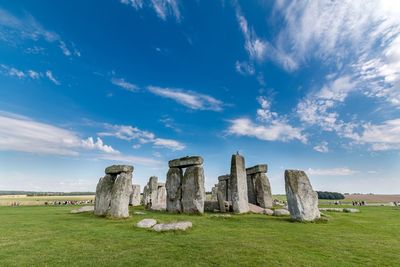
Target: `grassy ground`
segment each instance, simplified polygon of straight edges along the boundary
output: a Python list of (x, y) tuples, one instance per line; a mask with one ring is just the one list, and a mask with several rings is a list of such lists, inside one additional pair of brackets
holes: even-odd
[[(234, 215), (230, 218), (215, 218), (208, 214), (202, 216), (174, 215), (158, 212), (145, 211), (147, 215), (132, 215), (128, 220), (114, 220), (96, 217), (90, 214), (69, 214), (73, 207), (59, 206), (0, 207), (0, 266), (398, 266), (400, 259), (400, 209), (396, 207), (360, 207), (361, 213), (355, 214), (330, 212), (328, 223), (293, 223), (284, 218), (261, 215)], [(135, 228), (134, 224), (144, 218), (155, 218), (163, 223), (178, 220), (189, 220), (193, 222), (193, 228), (186, 232), (158, 233), (147, 230)], [(131, 209), (131, 214), (135, 211), (142, 208)]]

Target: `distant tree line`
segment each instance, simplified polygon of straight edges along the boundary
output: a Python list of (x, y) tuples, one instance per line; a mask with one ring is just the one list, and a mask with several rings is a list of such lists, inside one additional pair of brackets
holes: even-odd
[(0, 195), (18, 195), (37, 196), (72, 196), (89, 195), (93, 195), (96, 193), (92, 192), (44, 192), (26, 191), (0, 191)]
[(321, 191), (317, 191), (318, 197), (318, 199), (323, 199), (340, 200), (345, 198), (345, 196), (343, 194), (336, 192)]

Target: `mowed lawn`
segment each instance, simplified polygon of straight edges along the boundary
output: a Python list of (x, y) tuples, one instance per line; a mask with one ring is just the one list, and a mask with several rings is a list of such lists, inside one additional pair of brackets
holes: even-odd
[[(361, 213), (356, 214), (327, 212), (330, 221), (323, 223), (293, 223), (286, 218), (252, 214), (242, 215), (234, 215), (230, 218), (214, 218), (210, 213), (202, 216), (172, 215), (166, 213), (145, 211), (147, 215), (133, 215), (134, 211), (142, 210), (142, 208), (131, 208), (131, 218), (124, 220), (114, 220), (96, 217), (91, 214), (70, 214), (71, 206), (22, 206), (18, 207), (0, 207), (0, 266), (400, 266), (400, 207), (359, 207)], [(159, 233), (133, 227), (142, 218), (154, 218), (162, 222), (169, 222), (179, 220), (189, 220), (193, 222), (193, 228), (185, 232)]]

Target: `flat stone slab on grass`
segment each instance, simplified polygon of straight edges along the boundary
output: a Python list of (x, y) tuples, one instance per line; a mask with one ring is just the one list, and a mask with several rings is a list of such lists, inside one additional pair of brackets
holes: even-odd
[(290, 212), (288, 210), (284, 209), (275, 209), (273, 215), (276, 216), (283, 216), (290, 215)]
[(158, 232), (173, 231), (180, 230), (184, 231), (192, 227), (192, 222), (186, 221), (182, 221), (184, 222), (180, 222), (165, 224), (158, 224), (154, 225), (153, 230)]
[(227, 218), (229, 218), (233, 216), (229, 214), (214, 214), (209, 217)]
[(249, 207), (249, 211), (253, 213), (262, 214), (264, 213), (264, 208), (263, 208), (251, 203), (248, 203)]
[(94, 210), (94, 206), (84, 206), (78, 209), (71, 210), (71, 213), (78, 213), (89, 212), (93, 212)]
[(345, 208), (344, 207), (343, 212), (352, 213), (357, 213), (361, 211), (359, 209), (351, 208)]
[(339, 212), (343, 212), (344, 209), (342, 208), (319, 208), (320, 211), (326, 211)]
[(157, 222), (155, 219), (144, 219), (140, 221), (136, 224), (137, 227), (142, 228), (151, 228), (158, 223)]
[(203, 163), (203, 158), (199, 156), (192, 156), (188, 157), (185, 157), (169, 161), (169, 167), (172, 168), (178, 167), (181, 168), (185, 168), (191, 166), (198, 165), (202, 165)]
[(133, 213), (136, 215), (144, 215), (147, 213), (138, 211)]
[(268, 168), (267, 164), (259, 164), (261, 165), (256, 165), (252, 167), (248, 168), (246, 168), (246, 174), (249, 175), (259, 173), (267, 173), (268, 169)]
[(263, 210), (263, 214), (272, 216), (274, 213), (274, 211), (270, 209), (267, 209), (267, 208)]

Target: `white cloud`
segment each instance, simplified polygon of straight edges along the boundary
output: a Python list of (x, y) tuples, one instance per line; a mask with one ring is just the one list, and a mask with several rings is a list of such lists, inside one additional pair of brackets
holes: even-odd
[(99, 159), (108, 160), (116, 162), (125, 162), (130, 164), (133, 165), (140, 164), (138, 165), (150, 166), (161, 165), (162, 163), (161, 161), (153, 159), (154, 158), (139, 157), (127, 155), (117, 154), (102, 154), (98, 156)]
[(262, 108), (257, 109), (257, 119), (263, 124), (257, 124), (246, 118), (241, 118), (230, 120), (231, 125), (228, 130), (228, 134), (233, 134), (239, 136), (245, 136), (254, 137), (261, 140), (270, 141), (285, 141), (298, 140), (304, 143), (307, 143), (307, 137), (302, 133), (302, 129), (291, 126), (286, 117), (282, 116), (275, 112), (271, 112), (271, 103), (265, 96), (259, 96), (257, 100)]
[(13, 67), (8, 66), (3, 64), (1, 64), (0, 67), (0, 73), (7, 76), (16, 77), (19, 79), (21, 79), (25, 78), (26, 74), (22, 71)]
[(354, 175), (359, 173), (360, 172), (356, 170), (352, 170), (348, 168), (334, 168), (320, 169), (316, 169), (310, 168), (305, 172), (310, 175), (321, 176), (349, 176)]
[(119, 153), (110, 146), (104, 145), (101, 139), (97, 139), (94, 143), (92, 137), (85, 140), (80, 139), (77, 134), (69, 130), (48, 124), (35, 121), (29, 118), (10, 113), (0, 112), (0, 150), (25, 152), (41, 154), (77, 156), (80, 149), (94, 149), (109, 153)]
[(33, 70), (28, 70), (28, 76), (32, 79), (39, 79), (41, 75), (41, 74)]
[(111, 83), (124, 89), (132, 92), (136, 92), (139, 88), (135, 85), (126, 81), (122, 78), (112, 78), (111, 81)]
[(136, 127), (129, 126), (125, 125), (115, 125), (105, 124), (104, 126), (109, 131), (99, 133), (98, 136), (113, 136), (120, 139), (128, 141), (132, 141), (134, 140), (138, 142), (138, 144), (134, 144), (133, 148), (139, 148), (143, 144), (151, 143), (156, 147), (160, 147), (169, 149), (174, 150), (183, 150), (185, 147), (185, 145), (175, 140), (156, 137), (154, 133), (147, 131), (142, 130)]
[(243, 75), (254, 75), (255, 71), (254, 65), (252, 63), (248, 62), (242, 62), (236, 61), (235, 66), (237, 72)]
[(400, 150), (400, 119), (394, 119), (392, 120), (388, 120), (383, 122), (382, 124), (376, 125), (369, 123), (363, 125), (364, 131), (358, 136), (353, 139), (361, 143), (366, 143), (370, 145), (372, 150), (376, 151), (395, 150)]
[(200, 94), (192, 91), (185, 91), (181, 89), (171, 88), (163, 88), (155, 86), (148, 86), (148, 90), (153, 94), (158, 95), (162, 97), (171, 99), (189, 108), (199, 110), (205, 110), (220, 111), (222, 110), (223, 102), (210, 96), (204, 94)]
[(57, 85), (60, 85), (60, 83), (54, 76), (51, 70), (47, 70), (45, 74), (48, 79), (52, 82)]
[[(7, 43), (15, 47), (15, 44), (24, 40), (30, 40), (37, 41), (44, 40), (50, 43), (58, 43), (58, 45), (63, 54), (67, 56), (71, 56), (72, 54), (65, 43), (58, 34), (52, 31), (46, 30), (33, 16), (29, 15), (25, 15), (24, 17), (20, 18), (17, 17), (5, 10), (0, 8), (0, 38)], [(78, 53), (73, 53), (76, 55)]]
[(313, 147), (314, 150), (318, 152), (325, 153), (329, 152), (328, 143), (325, 141), (324, 141), (319, 144)]
[(138, 0), (121, 0), (119, 1), (123, 4), (130, 5), (136, 9), (137, 10), (144, 8), (146, 6), (152, 8), (159, 18), (160, 18), (165, 21), (166, 20), (168, 16), (172, 16), (179, 22), (182, 18), (178, 4), (178, 1), (174, 0), (152, 0), (148, 1)]

